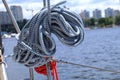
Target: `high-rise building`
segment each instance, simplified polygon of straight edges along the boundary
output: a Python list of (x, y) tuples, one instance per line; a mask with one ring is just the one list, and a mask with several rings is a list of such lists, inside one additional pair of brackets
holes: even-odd
[(11, 6), (10, 8), (17, 22), (18, 21), (22, 21), (23, 19), (23, 14), (21, 6)]
[(86, 10), (85, 10), (80, 13), (80, 14), (83, 19), (89, 19), (90, 17), (90, 12)]
[[(0, 24), (2, 31), (8, 31), (9, 32), (14, 31), (15, 33), (15, 30), (13, 26), (10, 18), (7, 12), (5, 11), (0, 11)], [(20, 22), (23, 21), (23, 17), (22, 8), (19, 6), (11, 6), (10, 8), (12, 12), (14, 17), (15, 17), (16, 21)]]
[(113, 17), (114, 15), (114, 10), (112, 8), (108, 8), (106, 9), (105, 10), (105, 17)]
[(101, 10), (97, 9), (96, 8), (93, 12), (93, 18), (98, 19), (102, 17), (101, 12)]
[(3, 11), (0, 11), (0, 25), (11, 24), (11, 21), (9, 16), (7, 12)]

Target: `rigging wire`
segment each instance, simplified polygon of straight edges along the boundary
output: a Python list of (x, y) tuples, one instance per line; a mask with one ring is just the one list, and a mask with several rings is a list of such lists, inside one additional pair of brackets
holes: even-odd
[[(76, 63), (68, 61), (66, 61), (58, 59), (52, 59), (54, 60), (58, 63), (70, 64), (71, 65), (75, 66), (84, 67), (97, 70), (109, 72), (116, 74), (120, 74), (120, 71), (118, 71), (110, 70), (98, 67), (88, 65)], [(13, 56), (12, 54), (5, 56), (5, 59)]]
[(88, 65), (80, 64), (75, 63), (62, 60), (55, 59), (56, 62), (61, 63), (73, 65), (83, 67), (94, 69), (102, 71), (111, 72), (111, 73), (120, 74), (120, 72), (112, 70), (105, 69), (98, 67)]

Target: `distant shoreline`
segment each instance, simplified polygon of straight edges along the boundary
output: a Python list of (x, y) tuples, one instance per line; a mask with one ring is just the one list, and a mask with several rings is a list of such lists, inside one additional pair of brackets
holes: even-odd
[(109, 27), (102, 27), (104, 28), (97, 27), (93, 28), (85, 27), (85, 30), (92, 30), (101, 29), (114, 28), (120, 28), (120, 26), (116, 25), (115, 26)]

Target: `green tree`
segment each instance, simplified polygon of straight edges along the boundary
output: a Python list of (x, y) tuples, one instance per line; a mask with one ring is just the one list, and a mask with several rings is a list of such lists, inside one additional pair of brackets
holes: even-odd
[(93, 28), (95, 25), (96, 19), (92, 18), (88, 19), (84, 19), (83, 21), (86, 28), (87, 27)]
[(107, 25), (112, 26), (114, 22), (113, 18), (111, 17), (107, 17), (109, 18), (105, 18), (105, 23), (106, 27)]
[(107, 18), (100, 18), (98, 21), (98, 25), (101, 27), (105, 27), (106, 19)]
[(120, 25), (120, 15), (119, 15), (115, 17), (115, 23), (116, 25)]
[(21, 30), (27, 22), (28, 20), (27, 19), (23, 19), (23, 21), (21, 21), (17, 22), (20, 29)]
[(83, 22), (85, 27), (89, 27), (89, 19), (83, 19)]
[(91, 18), (89, 21), (89, 25), (92, 26), (96, 25), (95, 24), (96, 20), (95, 18)]

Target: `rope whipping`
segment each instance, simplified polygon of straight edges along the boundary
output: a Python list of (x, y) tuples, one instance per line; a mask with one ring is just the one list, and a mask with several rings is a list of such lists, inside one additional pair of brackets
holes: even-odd
[[(82, 42), (84, 38), (84, 26), (81, 18), (80, 15), (77, 14), (68, 10), (64, 9), (58, 6), (60, 5), (66, 2), (66, 0), (55, 5), (50, 7), (50, 13), (49, 12), (47, 8), (44, 8), (39, 11), (41, 12), (39, 12), (25, 25), (20, 34), (19, 39), (17, 44), (14, 48), (14, 52), (13, 59), (14, 60), (19, 63), (23, 64), (28, 67), (35, 67), (43, 65), (50, 61), (53, 55), (55, 54), (56, 50), (56, 45), (52, 36), (52, 34), (56, 35), (61, 42), (66, 45), (71, 46), (76, 46)], [(51, 18), (51, 23), (49, 23), (48, 16), (49, 13)]]

